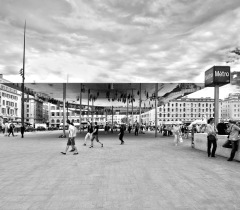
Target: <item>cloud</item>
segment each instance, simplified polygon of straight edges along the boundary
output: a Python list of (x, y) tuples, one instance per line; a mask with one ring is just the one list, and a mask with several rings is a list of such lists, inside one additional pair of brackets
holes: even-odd
[[(20, 82), (21, 78), (15, 77), (22, 65), (23, 29), (25, 18), (27, 22), (26, 45), (26, 68), (29, 76), (25, 80), (40, 82), (65, 81), (69, 74), (69, 82), (155, 82), (175, 82), (179, 81), (192, 82), (197, 82), (202, 79), (205, 70), (214, 65), (224, 65), (229, 51), (240, 45), (239, 29), (240, 15), (240, 2), (236, 0), (222, 2), (221, 0), (192, 1), (184, 0), (165, 0), (161, 1), (155, 0), (134, 0), (130, 1), (112, 0), (101, 1), (95, 0), (84, 1), (68, 0), (39, 1), (35, 0), (25, 0), (13, 1), (1, 0), (0, 17), (0, 36), (1, 40), (0, 63), (0, 70), (10, 81), (13, 77), (15, 82)], [(232, 69), (239, 71), (239, 63), (231, 64)]]

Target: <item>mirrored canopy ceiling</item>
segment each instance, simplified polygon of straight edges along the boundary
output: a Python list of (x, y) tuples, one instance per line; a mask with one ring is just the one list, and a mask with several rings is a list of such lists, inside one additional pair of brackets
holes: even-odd
[[(87, 104), (89, 98), (90, 104), (94, 103), (94, 105), (99, 106), (126, 106), (126, 102), (133, 102), (134, 106), (138, 106), (140, 97), (142, 102), (150, 105), (154, 103), (156, 97), (155, 96), (156, 84), (157, 84), (158, 88), (158, 104), (162, 103), (166, 103), (171, 100), (182, 97), (189, 94), (204, 88), (204, 84), (202, 83), (25, 83), (25, 93), (43, 98), (47, 100), (52, 99), (57, 100), (61, 102), (63, 101), (63, 94), (64, 84), (66, 85), (66, 99), (69, 103), (73, 103), (79, 104), (80, 92), (82, 88), (82, 104)], [(21, 83), (10, 83), (6, 85), (17, 88), (21, 91)]]

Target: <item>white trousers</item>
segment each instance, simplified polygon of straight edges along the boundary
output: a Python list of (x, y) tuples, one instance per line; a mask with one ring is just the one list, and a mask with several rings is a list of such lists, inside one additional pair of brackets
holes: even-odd
[(92, 137), (92, 134), (88, 132), (85, 137), (85, 144), (88, 138), (89, 138), (90, 141)]

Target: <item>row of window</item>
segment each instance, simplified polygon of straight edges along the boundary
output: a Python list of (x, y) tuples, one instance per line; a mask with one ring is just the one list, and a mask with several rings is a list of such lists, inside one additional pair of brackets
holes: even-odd
[(210, 112), (215, 110), (213, 109), (207, 109), (209, 108), (203, 109), (197, 109), (199, 110), (195, 109), (191, 108), (192, 109), (184, 109), (186, 108), (180, 109), (178, 111), (178, 108), (174, 109), (170, 109), (170, 108), (165, 109), (159, 108), (159, 111), (162, 112), (168, 112), (172, 111), (173, 112), (179, 112), (177, 111), (182, 112), (183, 111), (184, 112), (189, 111), (194, 112), (192, 111), (198, 112), (196, 111), (201, 112), (206, 112), (210, 111)]
[[(16, 108), (17, 107), (17, 103), (12, 102), (3, 100), (3, 102), (2, 100), (4, 107), (5, 105), (8, 106), (14, 107), (14, 104)], [(6, 102), (6, 103), (5, 104), (5, 102)]]
[(17, 115), (17, 110), (15, 110), (8, 108), (2, 108), (2, 114), (15, 115)]
[(17, 90), (15, 89), (13, 89), (9, 87), (2, 85), (1, 84), (1, 89), (4, 90), (15, 93), (17, 94)]
[[(51, 123), (57, 123), (57, 124), (61, 122), (62, 124), (63, 122), (63, 118), (62, 120), (58, 119), (51, 119)], [(94, 121), (103, 121), (106, 119), (102, 118), (94, 118)], [(72, 120), (71, 118), (71, 122), (72, 121), (76, 123), (79, 123), (80, 121), (80, 119), (74, 119)], [(88, 118), (82, 118), (82, 121), (88, 121)]]
[(161, 114), (160, 112), (159, 117), (202, 117), (203, 115), (199, 113), (200, 114), (191, 114), (193, 113), (189, 114), (184, 114), (186, 113), (182, 114), (168, 114), (170, 113), (166, 114)]
[[(173, 118), (175, 119), (171, 118), (167, 119), (163, 117), (162, 118), (158, 118), (159, 120), (164, 121), (193, 121), (195, 119), (195, 120), (199, 119), (199, 116), (191, 116), (191, 120), (190, 118), (181, 118), (184, 116), (180, 117), (182, 116), (177, 116), (180, 118)], [(210, 114), (206, 116), (207, 118), (214, 117), (214, 114)], [(193, 117), (194, 119), (192, 119)]]
[(179, 107), (182, 107), (182, 104), (184, 108), (186, 105), (190, 106), (189, 105), (192, 107), (197, 107), (198, 104), (198, 107), (202, 107), (200, 106), (205, 107), (205, 106), (208, 107), (209, 106), (210, 107), (215, 105), (211, 103), (205, 103), (207, 104), (201, 103), (196, 104), (198, 103), (190, 103), (192, 104), (189, 103), (185, 104), (187, 103), (180, 104), (182, 103), (177, 103), (173, 104), (175, 103), (168, 103), (162, 106), (164, 107), (169, 106), (170, 108), (170, 106), (174, 107), (174, 104), (177, 108), (178, 106), (178, 104), (179, 104)]
[[(52, 117), (57, 116), (57, 117), (62, 116), (63, 116), (63, 112), (52, 112), (51, 115)], [(68, 112), (68, 116), (77, 116), (77, 114), (73, 112)], [(87, 115), (87, 112), (82, 112), (82, 115)], [(99, 113), (97, 112), (95, 112), (94, 115), (99, 115)], [(91, 114), (93, 113), (89, 113), (89, 116), (93, 115)]]
[(18, 97), (13, 95), (2, 92), (2, 96), (5, 97), (16, 100), (18, 100)]

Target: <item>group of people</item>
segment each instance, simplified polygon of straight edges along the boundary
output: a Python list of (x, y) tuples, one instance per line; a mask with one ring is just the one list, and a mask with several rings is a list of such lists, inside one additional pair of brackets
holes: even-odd
[[(232, 148), (230, 156), (227, 161), (233, 161), (235, 154), (238, 149), (238, 142), (240, 139), (239, 134), (240, 130), (240, 126), (237, 125), (235, 121), (230, 120), (228, 127), (224, 130), (224, 134), (228, 133), (228, 140), (222, 146), (228, 148)], [(215, 153), (217, 148), (217, 134), (221, 135), (223, 131), (219, 131), (214, 124), (214, 118), (210, 118), (207, 125), (201, 128), (201, 131), (207, 133), (207, 151), (208, 157), (215, 157)], [(99, 141), (98, 132), (99, 134), (99, 127), (96, 121), (94, 125), (88, 120), (87, 133), (85, 137), (83, 146), (87, 145), (88, 138), (91, 142), (89, 149), (94, 147), (93, 143), (95, 139), (97, 143), (99, 143), (103, 148), (103, 143)], [(76, 155), (79, 153), (75, 144), (75, 140), (77, 129), (68, 119), (67, 123), (69, 127), (69, 134), (66, 148), (64, 152), (60, 152), (66, 156), (69, 146), (73, 146), (70, 152), (75, 152), (72, 154)], [(179, 125), (173, 125), (171, 132), (173, 133), (174, 137), (174, 142), (176, 146), (181, 142), (183, 142), (183, 137), (185, 134), (185, 130)], [(121, 142), (120, 145), (124, 144), (123, 136), (126, 129), (125, 125), (121, 125), (118, 135)], [(193, 125), (192, 134), (192, 145), (193, 143), (194, 133), (197, 132), (196, 127)], [(139, 130), (135, 131), (135, 135), (138, 135), (138, 131)], [(139, 129), (136, 125), (134, 129)], [(196, 131), (194, 131), (194, 127), (195, 129)]]
[[(88, 120), (87, 133), (85, 136), (84, 141), (83, 147), (87, 145), (87, 142), (88, 138), (91, 142), (90, 147), (88, 148), (93, 148), (93, 144), (94, 140), (95, 139), (97, 143), (99, 143), (103, 148), (103, 143), (99, 141), (98, 132), (99, 134), (99, 127), (96, 121), (94, 126), (93, 127), (93, 123), (89, 121)], [(77, 129), (72, 122), (69, 121), (71, 120), (67, 120), (67, 123), (69, 127), (68, 130), (69, 134), (68, 135), (68, 139), (66, 148), (64, 152), (60, 152), (65, 156), (69, 148), (70, 145), (73, 148), (69, 151), (71, 152), (75, 152), (72, 154), (76, 155), (79, 153), (75, 144), (75, 138), (77, 133)], [(121, 144), (124, 144), (124, 142), (123, 138), (125, 129), (124, 125), (121, 125), (119, 133), (119, 139), (121, 142)]]
[(10, 122), (11, 123), (5, 122), (7, 123), (2, 124), (1, 129), (4, 135), (5, 133), (6, 136), (10, 136), (12, 134), (13, 137), (14, 135), (14, 131), (15, 125), (14, 124)]
[[(227, 141), (221, 146), (225, 148), (230, 148), (232, 149), (230, 155), (230, 157), (226, 160), (231, 161), (234, 159), (236, 151), (238, 150), (238, 145), (240, 138), (239, 136), (240, 128), (236, 123), (236, 121), (230, 120), (228, 126), (228, 128), (226, 128), (225, 133), (229, 135), (228, 136)], [(207, 127), (206, 128), (208, 144), (207, 149), (208, 157), (215, 157), (215, 153), (217, 148), (217, 141), (218, 139), (216, 134), (220, 132), (218, 130), (217, 128), (214, 124), (214, 118), (210, 118), (208, 121)]]
[[(14, 138), (15, 134), (14, 133), (15, 127), (14, 123), (10, 122), (7, 122), (3, 123), (0, 127), (1, 127), (0, 130), (4, 135), (10, 137), (11, 134)], [(22, 139), (23, 137), (24, 139), (25, 126), (23, 125), (21, 125), (20, 129)]]

